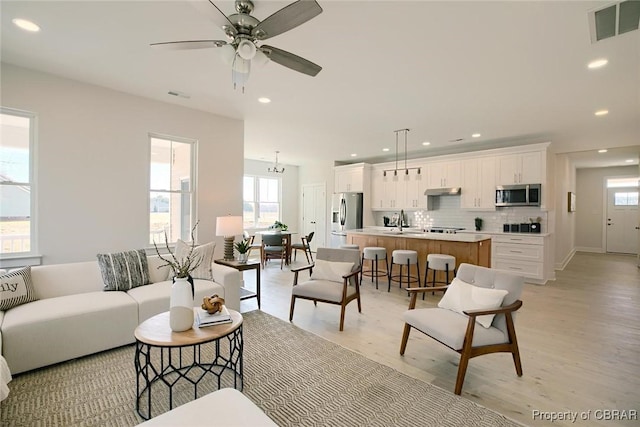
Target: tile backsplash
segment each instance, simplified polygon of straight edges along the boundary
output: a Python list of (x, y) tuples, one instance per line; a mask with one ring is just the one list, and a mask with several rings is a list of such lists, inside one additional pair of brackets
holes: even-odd
[[(482, 231), (491, 232), (502, 232), (504, 223), (529, 223), (532, 218), (535, 223), (537, 218), (541, 218), (541, 232), (547, 232), (547, 212), (537, 207), (504, 207), (498, 208), (494, 211), (479, 212), (460, 209), (460, 196), (440, 196), (437, 210), (406, 211), (405, 216), (409, 226), (424, 228), (429, 226), (446, 227), (461, 227), (471, 231), (475, 229), (474, 220), (477, 216), (483, 219)], [(377, 227), (384, 225), (383, 216), (391, 217), (394, 213), (399, 213), (399, 209), (391, 211), (379, 211), (373, 212)]]

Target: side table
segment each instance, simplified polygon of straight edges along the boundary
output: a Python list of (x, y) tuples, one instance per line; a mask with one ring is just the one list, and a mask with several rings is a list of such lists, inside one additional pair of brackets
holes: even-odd
[(241, 263), (236, 260), (215, 259), (215, 263), (233, 268), (241, 272), (253, 269), (256, 270), (256, 292), (253, 292), (245, 288), (246, 287), (241, 288), (241, 300), (244, 300), (252, 298), (257, 298), (258, 308), (261, 309), (261, 292), (260, 271), (261, 263), (258, 261), (248, 261), (245, 263)]
[[(136, 410), (141, 417), (147, 420), (153, 417), (152, 401), (171, 410), (174, 404), (174, 397), (183, 401), (189, 398), (189, 392), (193, 387), (193, 399), (197, 399), (199, 386), (206, 393), (214, 389), (231, 386), (241, 391), (243, 387), (243, 337), (242, 330), (243, 318), (241, 314), (233, 310), (229, 309), (233, 322), (200, 328), (194, 325), (193, 329), (181, 332), (173, 332), (169, 325), (169, 312), (161, 313), (142, 322), (135, 330), (136, 347), (134, 363), (136, 372)], [(205, 344), (211, 344), (212, 348), (205, 348)], [(163, 405), (164, 400), (169, 404)]]

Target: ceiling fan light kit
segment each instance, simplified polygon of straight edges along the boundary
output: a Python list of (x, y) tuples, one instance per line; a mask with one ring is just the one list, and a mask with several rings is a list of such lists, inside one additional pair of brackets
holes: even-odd
[(254, 60), (262, 66), (269, 60), (298, 72), (312, 76), (317, 75), (322, 68), (308, 60), (283, 50), (270, 46), (257, 44), (260, 42), (288, 31), (308, 21), (322, 12), (320, 5), (314, 0), (298, 0), (277, 11), (262, 21), (250, 15), (254, 8), (253, 2), (249, 0), (235, 0), (236, 13), (227, 16), (210, 0), (206, 2), (193, 2), (192, 4), (204, 13), (224, 32), (229, 41), (217, 40), (200, 40), (153, 43), (151, 47), (173, 50), (179, 50), (209, 48), (222, 48), (221, 57), (226, 64), (231, 65), (234, 90), (239, 84), (244, 94), (244, 87), (249, 77), (251, 61)]

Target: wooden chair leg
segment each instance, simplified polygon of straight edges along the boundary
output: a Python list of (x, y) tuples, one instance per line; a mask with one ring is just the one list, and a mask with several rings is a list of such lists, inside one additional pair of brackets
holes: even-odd
[(511, 313), (506, 313), (505, 318), (509, 337), (511, 342), (512, 350), (511, 350), (517, 375), (522, 376), (523, 374), (521, 362), (515, 329)]
[(342, 305), (341, 303), (341, 308), (340, 323), (339, 330), (342, 331), (343, 331), (344, 326), (345, 310), (346, 307), (344, 303)]
[(461, 392), (464, 381), (465, 376), (469, 360), (469, 352), (463, 352), (460, 359), (456, 382), (455, 389), (454, 393), (457, 395), (461, 395)]
[(294, 296), (291, 297), (290, 312), (289, 320), (291, 323), (293, 316), (294, 310), (296, 297)]
[(405, 323), (400, 350), (400, 355), (404, 355), (406, 348), (411, 328), (410, 324)]

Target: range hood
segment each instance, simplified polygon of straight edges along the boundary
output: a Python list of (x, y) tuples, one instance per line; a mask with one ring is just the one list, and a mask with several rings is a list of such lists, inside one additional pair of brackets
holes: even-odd
[(438, 196), (455, 195), (459, 195), (461, 191), (461, 187), (446, 187), (448, 188), (427, 189), (424, 193), (424, 195), (429, 196)]

